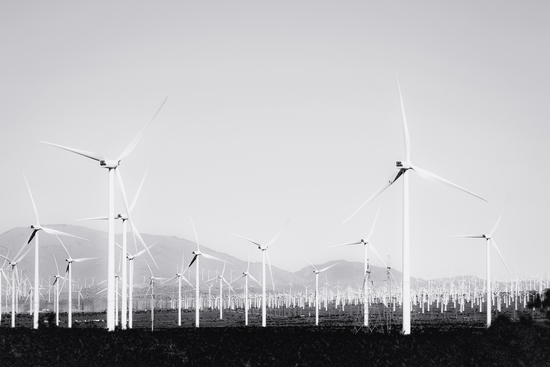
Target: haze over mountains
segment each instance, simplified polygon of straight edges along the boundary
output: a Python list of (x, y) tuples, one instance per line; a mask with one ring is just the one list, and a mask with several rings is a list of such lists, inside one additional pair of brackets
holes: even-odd
[[(107, 233), (83, 226), (67, 225), (44, 225), (48, 227), (87, 239), (87, 241), (69, 237), (60, 237), (73, 258), (92, 257), (100, 257), (96, 260), (73, 264), (73, 280), (88, 284), (93, 280), (96, 285), (107, 277)], [(147, 252), (135, 260), (135, 285), (146, 284), (150, 275), (147, 263), (152, 267), (155, 276), (171, 278), (181, 266), (183, 255), (185, 268), (190, 263), (197, 244), (186, 239), (168, 236), (141, 234), (148, 246), (158, 243), (150, 250), (158, 266), (157, 270)], [(40, 277), (51, 284), (57, 271), (53, 256), (57, 259), (60, 275), (65, 272), (67, 255), (56, 237), (40, 231)], [(356, 289), (363, 280), (364, 263), (334, 260), (323, 264), (314, 264), (319, 270), (336, 262), (339, 263), (319, 276), (321, 286), (327, 281), (334, 286), (337, 282), (343, 287), (350, 285)], [(276, 264), (272, 264), (273, 278), (277, 290), (289, 289), (291, 281), (295, 291), (303, 285), (313, 285), (315, 281), (313, 269), (309, 264), (296, 272), (290, 272), (279, 268)], [(30, 236), (31, 230), (27, 227), (17, 227), (0, 235), (0, 254), (10, 257), (16, 254)], [(247, 268), (247, 259), (239, 259), (231, 256), (231, 249), (223, 252), (201, 245), (201, 251), (229, 262), (226, 267), (225, 276), (228, 281), (238, 278)], [(223, 268), (223, 262), (201, 258), (201, 280), (213, 279)], [(250, 244), (250, 273), (261, 282), (261, 252)], [(31, 250), (17, 266), (31, 279), (34, 272), (34, 250)], [(384, 286), (387, 276), (387, 268), (371, 266), (371, 277), (376, 287)], [(128, 252), (133, 255), (144, 248), (141, 244), (135, 245), (131, 231), (128, 235)], [(184, 274), (194, 285), (195, 270), (194, 266)], [(401, 281), (401, 272), (392, 269), (392, 282)], [(117, 246), (116, 252), (117, 270), (120, 262), (120, 251)], [(116, 234), (116, 243), (122, 244), (122, 234)], [(267, 266), (268, 279), (267, 283), (270, 289), (271, 277)], [(252, 280), (249, 285), (254, 286)]]

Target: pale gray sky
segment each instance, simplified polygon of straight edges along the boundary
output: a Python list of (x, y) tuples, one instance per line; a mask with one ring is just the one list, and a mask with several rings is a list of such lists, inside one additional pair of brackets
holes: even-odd
[[(362, 260), (361, 248), (325, 249), (329, 245), (358, 239), (368, 234), (379, 200), (367, 207), (345, 226), (341, 224), (395, 170), (395, 161), (405, 158), (395, 71), (399, 74), (411, 136), (412, 162), (489, 199), (488, 204), (453, 189), (411, 175), (411, 274), (425, 278), (464, 274), (485, 275), (485, 241), (448, 239), (449, 235), (490, 231), (510, 193), (503, 219), (494, 237), (511, 269), (546, 273), (549, 251), (546, 236), (549, 220), (548, 169), (550, 128), (548, 118), (550, 52), (548, 46), (550, 4), (542, 1), (382, 2), (348, 1), (87, 2), (4, 2), (0, 4), (0, 99), (0, 159), (3, 175), (0, 196), (0, 233), (35, 221), (22, 174), (26, 173), (43, 223), (73, 223), (75, 219), (107, 213), (107, 173), (93, 161), (37, 142), (43, 140), (117, 157), (168, 96), (168, 102), (135, 150), (120, 166), (131, 199), (148, 164), (152, 164), (133, 218), (142, 232), (194, 238), (187, 214), (192, 214), (202, 243), (246, 260), (249, 249), (253, 260), (261, 259), (259, 250), (229, 233), (234, 232), (267, 243), (291, 217), (291, 223), (271, 249), (272, 264), (293, 271), (307, 265), (298, 252), (317, 264), (334, 259)], [(372, 239), (380, 254), (392, 256), (392, 265), (401, 270), (402, 182), (385, 191), (378, 224)], [(496, 251), (492, 252), (494, 275), (507, 276)], [(106, 230), (105, 222), (88, 226)], [(123, 210), (117, 195), (117, 210)]]

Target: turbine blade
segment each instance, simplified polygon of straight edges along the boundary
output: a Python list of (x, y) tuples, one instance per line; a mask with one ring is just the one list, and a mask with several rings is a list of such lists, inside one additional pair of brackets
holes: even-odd
[(90, 258), (83, 258), (73, 259), (73, 262), (78, 263), (91, 260), (100, 259), (99, 257), (94, 257)]
[(250, 242), (255, 245), (259, 247), (257, 248), (261, 248), (261, 244), (258, 243), (250, 239), (243, 236), (237, 234), (231, 233), (233, 235), (239, 237), (248, 241), (249, 242)]
[(145, 248), (137, 253), (134, 257), (135, 258), (136, 258), (144, 253), (149, 250), (159, 242), (156, 242), (154, 243), (147, 248)]
[(247, 274), (242, 274), (241, 276), (233, 280), (231, 283), (234, 283), (239, 280), (245, 277), (246, 275)]
[(261, 284), (257, 279), (252, 276), (252, 274), (248, 274), (249, 277), (253, 280), (259, 285), (261, 286)]
[(144, 241), (139, 232), (132, 221), (130, 221), (131, 227), (136, 236), (145, 248), (146, 252), (147, 251), (151, 258), (157, 269), (158, 270), (160, 270), (157, 263), (156, 262), (150, 251), (149, 251), (152, 246), (148, 247), (147, 246)]
[(202, 254), (203, 256), (208, 259), (216, 260), (221, 261), (225, 263), (227, 261), (218, 258), (211, 255), (210, 255), (203, 253)]
[(189, 269), (195, 261), (197, 259), (198, 255), (195, 255), (192, 260), (188, 266)]
[(166, 98), (161, 105), (153, 117), (141, 130), (138, 134), (127, 147), (121, 154), (117, 160), (121, 160), (131, 153), (131, 152), (139, 142), (148, 126), (151, 124), (160, 111), (164, 105), (167, 99), (168, 98)]
[(194, 233), (196, 239), (197, 249), (199, 249), (199, 242), (196, 230), (194, 224), (194, 223), (190, 214), (189, 213), (189, 217), (191, 221)]
[(144, 182), (148, 172), (149, 168), (149, 166), (148, 166), (144, 175), (140, 183), (140, 185), (129, 208), (130, 213), (131, 212), (135, 206), (137, 202), (139, 196)]
[(32, 246), (30, 246), (26, 252), (18, 258), (15, 259), (15, 262), (19, 263), (30, 251), (32, 248)]
[(53, 252), (52, 251), (52, 256), (54, 259), (54, 261), (56, 265), (56, 271), (57, 271), (56, 275), (59, 275), (59, 269), (57, 261), (55, 256)]
[(28, 244), (29, 244), (35, 236), (38, 231), (37, 229), (34, 229), (31, 234), (27, 242), (25, 243)]
[(275, 289), (275, 288), (273, 276), (272, 268), (269, 255), (269, 253), (266, 249), (266, 256), (268, 261), (268, 265), (271, 277), (272, 285), (274, 291)]
[(392, 180), (393, 174), (390, 176), (389, 180), (379, 187), (362, 205), (345, 220), (342, 224), (346, 223), (353, 217), (365, 206), (373, 200), (379, 195), (383, 192), (394, 183), (398, 178), (404, 174), (405, 170), (401, 169), (402, 170), (399, 170), (396, 176)]
[(382, 258), (376, 249), (372, 244), (372, 243), (369, 242), (369, 244), (374, 253), (375, 253), (382, 262), (387, 269), (387, 265)]
[(352, 242), (340, 244), (335, 245), (327, 246), (327, 248), (339, 247), (355, 245), (361, 244), (364, 242), (360, 241), (354, 241), (356, 242)]
[(323, 272), (329, 269), (338, 264), (339, 263), (335, 263), (331, 265), (320, 270), (319, 269), (319, 273)]
[(67, 255), (70, 260), (71, 256), (68, 251), (68, 250), (64, 244), (58, 236), (56, 235), (57, 238), (61, 244), (67, 254)]
[(74, 235), (59, 231), (44, 227), (41, 227), (44, 232), (49, 234), (59, 236), (59, 235), (71, 237), (76, 238), (87, 241), (87, 239)]
[(445, 179), (417, 166), (412, 166), (412, 169), (415, 171), (422, 177), (429, 180), (439, 182), (444, 184), (450, 186), (467, 193), (480, 199), (486, 202), (488, 202), (487, 200), (480, 196), (455, 184)]
[(302, 256), (315, 270), (316, 272), (317, 270), (317, 268), (304, 256), (300, 254), (300, 256)]
[(37, 209), (33, 198), (31, 190), (25, 175), (23, 175), (25, 180), (26, 185), (28, 189), (28, 190), (31, 200), (35, 216), (36, 224), (39, 225), (39, 218)]
[(86, 157), (94, 160), (99, 161), (105, 160), (107, 159), (103, 156), (99, 154), (92, 152), (82, 150), (68, 147), (43, 141), (39, 141), (42, 143), (46, 144), (66, 150)]
[(223, 282), (225, 282), (230, 289), (234, 291), (234, 290), (229, 282), (224, 278), (222, 278)]
[(482, 235), (454, 235), (450, 236), (447, 237), (451, 238), (484, 238), (484, 236)]
[(406, 155), (406, 160), (409, 161), (410, 159), (410, 139), (407, 121), (406, 122), (406, 117), (404, 107), (401, 90), (398, 78), (397, 73), (395, 73), (399, 93), (403, 127), (404, 139), (404, 140)]
[(87, 218), (77, 219), (74, 221), (80, 221), (97, 220), (108, 220), (108, 217), (103, 216), (99, 216), (97, 217), (93, 217)]
[(369, 241), (374, 231), (378, 217), (382, 202), (380, 202), (375, 218), (373, 224), (371, 228), (371, 230), (367, 238), (367, 242)]
[(176, 279), (177, 277), (177, 275), (173, 277), (168, 279), (161, 283), (162, 284), (164, 284), (170, 282), (172, 280)]
[(182, 279), (187, 283), (194, 289), (196, 288), (191, 284), (189, 280), (182, 275), (181, 274)]
[(505, 265), (511, 277), (512, 277), (512, 274), (507, 264), (498, 247), (496, 243), (492, 237), (490, 240), (494, 246), (503, 262)]
[(119, 189), (123, 199), (124, 207), (126, 210), (128, 217), (128, 218), (131, 222), (130, 213), (130, 209), (129, 209), (127, 197), (121, 174), (119, 169), (115, 169), (115, 174), (117, 178), (119, 185)]
[(290, 218), (283, 227), (276, 235), (265, 247), (267, 248), (276, 241), (277, 237), (278, 238), (289, 223), (290, 222)]
[(146, 259), (145, 261), (147, 266), (150, 271), (152, 277), (154, 277), (154, 275), (151, 268), (150, 267)]
[(490, 233), (492, 234), (496, 231), (497, 227), (498, 227), (503, 215), (504, 211), (504, 206), (503, 208), (498, 219)]

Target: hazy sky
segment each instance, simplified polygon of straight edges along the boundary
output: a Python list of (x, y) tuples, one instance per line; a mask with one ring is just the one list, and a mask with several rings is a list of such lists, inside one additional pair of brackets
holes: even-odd
[[(482, 233), (491, 229), (509, 197), (502, 220), (494, 236), (511, 270), (546, 274), (550, 251), (546, 234), (549, 222), (550, 128), (547, 111), (550, 98), (549, 3), (542, 1), (414, 1), (280, 1), (30, 2), (0, 2), (0, 101), (0, 160), (2, 172), (0, 199), (0, 233), (35, 222), (22, 173), (27, 175), (43, 224), (74, 223), (74, 219), (107, 214), (107, 172), (94, 161), (39, 143), (43, 140), (96, 152), (115, 159), (153, 115), (167, 95), (168, 101), (135, 150), (119, 166), (131, 201), (148, 164), (151, 168), (133, 215), (141, 232), (194, 238), (188, 215), (192, 215), (202, 244), (244, 259), (261, 260), (260, 252), (232, 232), (267, 243), (288, 220), (292, 221), (270, 250), (272, 264), (292, 272), (307, 265), (299, 252), (316, 264), (336, 259), (362, 261), (362, 248), (326, 249), (330, 245), (360, 239), (369, 233), (380, 199), (367, 206), (345, 226), (341, 224), (395, 171), (395, 161), (405, 157), (395, 70), (399, 76), (410, 130), (412, 162), (489, 199), (489, 204), (443, 185), (410, 175), (411, 274), (425, 278), (464, 274), (485, 275), (485, 240), (450, 239), (449, 235)], [(372, 241), (383, 256), (391, 255), (392, 265), (401, 270), (402, 181), (382, 194), (383, 203)], [(493, 275), (503, 278), (507, 273), (495, 250), (491, 251)], [(86, 224), (106, 231), (105, 222)], [(117, 194), (116, 211), (124, 211)], [(371, 264), (382, 265), (375, 257)]]

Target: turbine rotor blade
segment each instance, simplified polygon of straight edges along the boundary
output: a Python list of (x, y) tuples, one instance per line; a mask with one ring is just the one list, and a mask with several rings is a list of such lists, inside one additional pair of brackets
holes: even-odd
[(271, 277), (272, 285), (274, 291), (275, 289), (275, 288), (273, 276), (272, 268), (270, 260), (269, 253), (266, 249), (266, 256), (268, 261), (268, 265)]
[(199, 242), (196, 230), (194, 224), (194, 223), (190, 214), (189, 213), (189, 217), (191, 221), (194, 233), (196, 239), (197, 249), (199, 249)]
[(490, 240), (494, 246), (497, 251), (497, 252), (505, 265), (511, 277), (512, 277), (512, 274), (507, 264), (498, 247), (495, 241), (491, 238)]
[(398, 78), (397, 73), (395, 73), (399, 93), (401, 110), (403, 127), (404, 140), (406, 155), (406, 160), (409, 161), (410, 159), (410, 139), (407, 121), (406, 122), (406, 117), (404, 107), (400, 85)]
[(208, 259), (216, 260), (221, 261), (225, 263), (227, 262), (227, 261), (220, 259), (211, 255), (210, 255), (203, 253), (202, 254), (203, 256)]
[(331, 265), (320, 270), (319, 269), (319, 273), (323, 272), (329, 269), (338, 264), (339, 263), (335, 263)]
[(498, 219), (490, 233), (493, 234), (496, 230), (499, 225), (500, 222), (502, 218), (504, 212), (504, 208), (503, 208)]
[(403, 175), (406, 170), (402, 169), (400, 169), (395, 177), (392, 180), (393, 174), (391, 175), (389, 180), (379, 187), (362, 205), (345, 220), (342, 224), (346, 223), (353, 217), (365, 206), (369, 203), (375, 198), (383, 192), (395, 182), (399, 177)]
[(374, 246), (369, 242), (369, 244), (374, 253), (375, 253), (382, 262), (387, 269), (387, 265), (382, 258)]
[(195, 255), (188, 266), (189, 269), (195, 261), (197, 259), (198, 255)]
[(39, 141), (42, 143), (46, 144), (66, 150), (86, 157), (97, 161), (102, 161), (107, 159), (103, 156), (99, 154), (92, 152), (82, 150), (68, 147), (43, 141)]
[(450, 238), (485, 238), (484, 235), (453, 235), (451, 236), (447, 236)]
[(233, 283), (245, 277), (246, 275), (247, 274), (242, 274), (241, 276), (233, 280), (231, 283)]
[(450, 186), (467, 193), (480, 199), (486, 202), (488, 202), (487, 200), (480, 196), (451, 182), (443, 178), (428, 171), (417, 166), (412, 166), (412, 169), (416, 172), (422, 177), (429, 180), (439, 182), (444, 184)]
[(237, 234), (231, 233), (233, 235), (241, 238), (246, 240), (259, 247), (260, 249), (262, 246), (262, 245), (250, 239), (243, 236)]
[(25, 180), (26, 185), (28, 189), (28, 190), (31, 200), (35, 216), (37, 226), (38, 224), (39, 226), (39, 218), (37, 209), (33, 198), (31, 190), (25, 175), (23, 175)]
[(300, 256), (302, 256), (315, 270), (316, 272), (317, 270), (317, 268), (304, 256), (300, 254)]
[(276, 241), (277, 237), (278, 238), (289, 223), (290, 222), (290, 218), (285, 225), (283, 227), (275, 236), (265, 247), (267, 248)]
[(97, 217), (93, 217), (87, 218), (77, 219), (74, 221), (80, 221), (97, 220), (108, 220), (108, 217), (103, 216), (99, 216)]
[(168, 98), (166, 98), (161, 105), (153, 117), (141, 130), (138, 134), (127, 147), (121, 154), (117, 160), (119, 161), (125, 158), (125, 157), (131, 153), (131, 152), (139, 142), (148, 126), (151, 124), (160, 111), (164, 105), (167, 99)]
[(149, 168), (149, 165), (141, 181), (137, 191), (132, 202), (132, 203), (129, 208), (129, 212), (131, 212), (135, 206), (137, 202), (139, 196), (144, 182), (148, 172)]
[(261, 283), (255, 278), (250, 274), (248, 276), (253, 280), (259, 285), (261, 286)]
[(355, 241), (357, 242), (353, 242), (340, 244), (328, 246), (326, 247), (329, 248), (338, 247), (349, 246), (361, 244), (364, 242), (360, 241)]
[(99, 257), (94, 257), (90, 258), (83, 258), (73, 259), (73, 262), (77, 263), (91, 260), (99, 259)]
[(71, 237), (76, 238), (87, 241), (87, 239), (74, 235), (59, 231), (44, 227), (41, 227), (42, 230), (46, 233), (53, 235), (59, 236), (59, 235)]
[(377, 221), (381, 206), (382, 202), (380, 202), (375, 218), (373, 224), (371, 228), (371, 230), (367, 238), (367, 242), (369, 241), (374, 231), (374, 229), (376, 225)]

